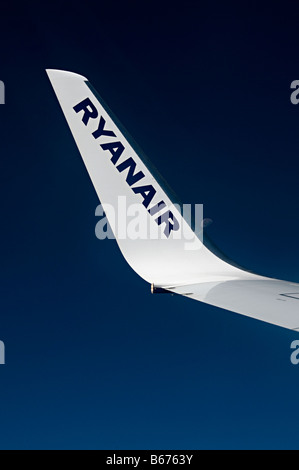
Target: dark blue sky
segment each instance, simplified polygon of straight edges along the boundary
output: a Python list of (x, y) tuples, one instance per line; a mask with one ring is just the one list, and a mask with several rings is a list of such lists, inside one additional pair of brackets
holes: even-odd
[(183, 2), (181, 6), (159, 2), (59, 2), (1, 6), (1, 57), (0, 78), (6, 84), (6, 105), (0, 107), (1, 159), (1, 266), (0, 339), (6, 343), (6, 366), (0, 366), (0, 448), (140, 449), (299, 448), (298, 408), (299, 367), (290, 363), (290, 344), (299, 334), (183, 298), (150, 294), (150, 286), (139, 278), (124, 261), (114, 240), (98, 241), (94, 233), (97, 198), (45, 72), (44, 68), (59, 68), (81, 73), (87, 77), (185, 203), (204, 203), (204, 216), (214, 219), (209, 235), (229, 257), (257, 273), (299, 282), (298, 204), (299, 108), (290, 103), (290, 83), (299, 78), (299, 7), (297, 2), (257, 2), (243, 2), (238, 6), (221, 2)]

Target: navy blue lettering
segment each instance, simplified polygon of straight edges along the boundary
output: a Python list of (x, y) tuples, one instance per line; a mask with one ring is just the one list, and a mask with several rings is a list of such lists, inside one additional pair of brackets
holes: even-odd
[(105, 150), (109, 150), (112, 155), (112, 156), (111, 160), (113, 164), (116, 164), (119, 158), (123, 152), (124, 151), (124, 147), (122, 143), (118, 141), (117, 142), (113, 142), (109, 143), (101, 144), (102, 149)]
[[(132, 189), (135, 194), (140, 194), (143, 199), (142, 204), (147, 208), (149, 207), (156, 193), (155, 189), (152, 185), (148, 185), (133, 187), (132, 186), (145, 177), (144, 173), (141, 171), (136, 172), (136, 163), (131, 156), (124, 161), (116, 166), (117, 170), (121, 172), (128, 170), (126, 178), (126, 182)], [(83, 111), (82, 121), (86, 127), (90, 119), (96, 119), (98, 116), (98, 111), (89, 98), (86, 98), (75, 106), (73, 108), (76, 113)], [(158, 225), (165, 224), (164, 234), (167, 238), (172, 231), (178, 231), (180, 226), (179, 223), (171, 211), (166, 211), (158, 217), (155, 220)], [(111, 161), (115, 166), (126, 147), (119, 141), (100, 144), (101, 148), (104, 150), (108, 150), (111, 154)], [(101, 115), (97, 130), (96, 129), (92, 134), (95, 139), (97, 139), (102, 136), (117, 137), (113, 131), (105, 129), (106, 121)], [(162, 200), (150, 208), (148, 212), (151, 216), (155, 215), (166, 207), (166, 203)]]
[(173, 231), (177, 231), (179, 228), (179, 224), (177, 220), (171, 211), (167, 211), (156, 219), (154, 220), (156, 221), (158, 225), (160, 225), (165, 222), (166, 226), (164, 232), (164, 233), (168, 238), (172, 230)]
[(74, 107), (75, 112), (78, 113), (81, 111), (84, 111), (84, 116), (83, 114), (82, 120), (85, 125), (87, 125), (90, 118), (95, 120), (98, 116), (98, 111), (89, 98), (86, 98), (75, 106)]
[(132, 189), (135, 194), (141, 194), (144, 200), (143, 200), (142, 204), (147, 208), (151, 202), (156, 193), (156, 191), (153, 187), (152, 185), (147, 185), (138, 187)]
[(108, 130), (104, 130), (105, 125), (106, 123), (105, 119), (101, 116), (99, 124), (98, 129), (92, 133), (93, 137), (96, 139), (100, 137), (101, 136), (109, 136), (116, 137), (115, 133), (112, 131)]
[(164, 201), (163, 200), (161, 201), (154, 206), (152, 208), (148, 209), (149, 214), (153, 216), (154, 215), (158, 212), (160, 212), (166, 205)]
[(134, 174), (136, 167), (136, 163), (131, 157), (126, 160), (117, 166), (118, 171), (121, 172), (128, 168), (129, 168), (129, 170), (126, 178), (126, 182), (131, 186), (136, 183), (145, 176), (143, 172), (139, 171), (138, 173)]

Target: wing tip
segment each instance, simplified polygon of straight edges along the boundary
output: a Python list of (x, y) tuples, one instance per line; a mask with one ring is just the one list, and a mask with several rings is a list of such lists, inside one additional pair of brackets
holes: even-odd
[(46, 72), (51, 82), (53, 79), (66, 78), (78, 79), (82, 80), (87, 81), (89, 80), (85, 77), (79, 74), (72, 72), (63, 70), (53, 69), (45, 69)]

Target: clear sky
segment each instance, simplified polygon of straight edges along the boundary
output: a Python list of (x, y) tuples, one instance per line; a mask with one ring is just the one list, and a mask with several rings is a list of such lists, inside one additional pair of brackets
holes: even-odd
[(6, 345), (6, 366), (0, 366), (0, 448), (161, 449), (299, 448), (298, 411), (299, 366), (290, 364), (291, 343), (299, 334), (177, 296), (150, 295), (150, 286), (137, 276), (123, 259), (114, 240), (98, 241), (95, 235), (97, 197), (44, 70), (48, 68), (71, 70), (87, 77), (184, 203), (204, 203), (204, 216), (214, 220), (208, 230), (212, 239), (232, 259), (259, 274), (299, 282), (298, 203), (299, 107), (290, 104), (290, 83), (299, 78), (299, 6), (294, 2), (272, 2), (271, 10), (264, 2), (242, 2), (236, 7), (223, 2), (182, 2), (180, 7), (173, 2), (85, 2), (32, 2), (23, 6), (1, 5), (0, 78), (6, 85), (6, 104), (0, 106), (1, 170), (1, 257), (0, 338)]

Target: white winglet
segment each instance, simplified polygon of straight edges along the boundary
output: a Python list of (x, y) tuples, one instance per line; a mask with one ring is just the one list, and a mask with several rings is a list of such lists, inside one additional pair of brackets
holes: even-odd
[[(131, 266), (141, 277), (155, 286), (154, 291), (165, 290), (187, 296), (210, 304), (287, 328), (299, 329), (299, 284), (267, 278), (253, 274), (234, 266), (215, 255), (202, 242), (192, 230), (157, 173), (151, 166), (146, 158), (85, 77), (70, 72), (55, 70), (46, 70), (94, 186), (123, 255)], [(125, 201), (126, 207), (135, 207), (142, 217), (148, 236), (144, 239), (133, 239), (127, 236), (128, 226), (127, 218), (122, 217), (123, 206), (119, 205), (120, 199)], [(186, 238), (192, 245), (192, 250), (186, 249)], [(113, 217), (109, 209), (112, 205), (115, 211)]]

